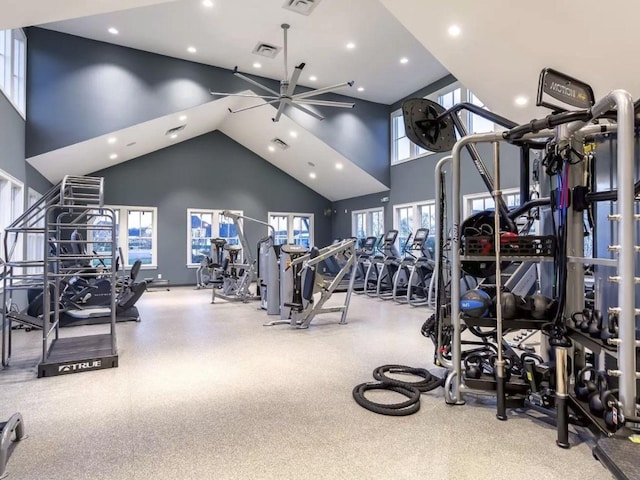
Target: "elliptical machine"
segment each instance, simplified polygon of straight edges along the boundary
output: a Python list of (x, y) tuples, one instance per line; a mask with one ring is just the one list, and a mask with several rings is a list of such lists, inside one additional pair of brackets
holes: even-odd
[(400, 255), (395, 245), (398, 234), (398, 230), (389, 230), (384, 236), (381, 248), (381, 253), (377, 254), (370, 258), (369, 263), (365, 277), (364, 288), (364, 293), (372, 297), (378, 296), (379, 290), (379, 285), (381, 285), (381, 281), (388, 281), (391, 289), (391, 279), (386, 280), (381, 278), (384, 274), (384, 267), (385, 261), (389, 258), (396, 258)]
[(429, 229), (425, 228), (420, 228), (416, 230), (411, 247), (405, 251), (405, 255), (399, 263), (398, 270), (394, 280), (392, 297), (395, 302), (400, 303), (409, 303), (413, 305), (426, 304), (429, 284), (434, 264), (427, 247), (427, 240), (429, 233)]

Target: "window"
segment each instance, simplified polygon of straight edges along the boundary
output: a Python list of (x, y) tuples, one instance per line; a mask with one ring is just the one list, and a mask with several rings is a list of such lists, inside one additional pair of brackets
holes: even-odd
[(408, 237), (414, 233), (417, 228), (425, 228), (429, 229), (429, 236), (435, 236), (435, 201), (426, 201), (417, 203), (398, 205), (394, 206), (394, 228), (399, 231), (398, 238), (400, 248), (404, 247)]
[[(22, 214), (24, 210), (23, 183), (19, 181), (3, 171), (0, 170), (0, 204), (3, 208), (0, 208), (0, 239), (4, 242), (5, 229)], [(15, 261), (19, 261), (23, 260), (23, 243), (24, 237), (20, 237), (15, 247), (11, 260)], [(15, 237), (11, 236), (10, 238), (11, 242)]]
[[(122, 251), (124, 265), (131, 266), (138, 258), (142, 263), (142, 268), (157, 268), (157, 207), (125, 206), (104, 206), (115, 210), (116, 234), (116, 243)], [(103, 255), (111, 255), (110, 230), (96, 230), (87, 232), (88, 247)], [(93, 219), (94, 223), (98, 223), (102, 225), (110, 225), (112, 221), (110, 216), (102, 216), (96, 215)], [(106, 259), (105, 264), (110, 264)]]
[(0, 31), (0, 89), (24, 118), (26, 114), (26, 37), (23, 31), (19, 29)]
[(375, 209), (358, 210), (352, 212), (352, 235), (358, 239), (358, 245), (362, 246), (366, 237), (373, 236), (378, 237), (384, 233), (384, 212), (383, 208), (373, 208)]
[[(477, 194), (464, 195), (464, 218), (485, 210), (494, 209), (494, 201), (492, 195), (489, 193), (481, 193)], [(512, 209), (520, 205), (520, 195), (518, 189), (510, 189), (506, 190), (503, 190), (503, 199), (509, 209)]]
[[(228, 244), (235, 245), (239, 244), (238, 232), (232, 219), (222, 215), (222, 210), (192, 209), (188, 209), (187, 214), (188, 228), (187, 233), (188, 237), (187, 244), (187, 266), (192, 267), (198, 266), (204, 256), (211, 256), (211, 239), (216, 238), (221, 238), (226, 240)], [(232, 211), (237, 214), (243, 215), (243, 211)]]
[[(401, 109), (392, 113), (392, 141), (391, 164), (393, 165), (425, 155), (431, 154), (432, 152), (427, 151), (412, 143), (406, 136), (404, 121)], [(463, 102), (468, 102), (486, 109), (482, 101), (468, 89), (456, 82), (426, 97), (430, 100), (436, 101), (446, 109), (451, 108), (456, 105)], [(458, 113), (463, 124), (469, 133), (481, 133), (490, 132), (495, 129), (495, 124), (476, 114), (464, 110)]]
[[(275, 232), (274, 244), (291, 244), (302, 245), (308, 248), (314, 245), (313, 231), (314, 215), (307, 213), (295, 213), (269, 212), (269, 224), (274, 228)], [(269, 234), (273, 233), (269, 230)]]
[[(39, 233), (27, 233), (26, 259), (32, 261), (44, 261), (44, 235)], [(29, 209), (41, 199), (42, 195), (29, 187), (28, 191), (27, 206)], [(27, 268), (27, 273), (32, 274), (38, 274), (43, 272), (43, 268), (33, 266)], [(44, 214), (43, 216), (30, 226), (37, 228), (44, 228), (45, 224)]]

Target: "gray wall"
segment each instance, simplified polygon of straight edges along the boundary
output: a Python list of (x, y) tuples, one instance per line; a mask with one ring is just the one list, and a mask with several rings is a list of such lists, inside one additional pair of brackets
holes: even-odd
[[(38, 28), (29, 28), (27, 32), (29, 44), (27, 66), (29, 74), (27, 78), (28, 117), (27, 132), (27, 157), (33, 156), (211, 101), (209, 90), (235, 93), (251, 86), (234, 76), (227, 70)], [(325, 121), (318, 121), (295, 110), (286, 113), (329, 145), (386, 185), (389, 185), (389, 125), (388, 106), (337, 95), (328, 95), (322, 98), (356, 102), (354, 110), (321, 108)], [(279, 83), (273, 80), (259, 79), (274, 89), (279, 91)]]
[(390, 215), (387, 211), (391, 208), (388, 202), (383, 203), (381, 200), (385, 197), (389, 197), (390, 191), (384, 192), (337, 201), (332, 204), (333, 213), (332, 218), (332, 226), (333, 238), (346, 238), (352, 236), (352, 212), (355, 210), (384, 207), (385, 211), (385, 218)]
[[(267, 211), (288, 211), (314, 213), (314, 230), (315, 244), (321, 246), (329, 244), (332, 237), (330, 217), (324, 216), (324, 210), (332, 203), (220, 132), (216, 131), (92, 174), (105, 177), (105, 202), (115, 204), (158, 207), (158, 270), (143, 271), (143, 277), (157, 277), (158, 272), (173, 284), (195, 284), (195, 270), (187, 268), (187, 208), (228, 209), (242, 210), (245, 215), (267, 222)], [(246, 233), (254, 255), (258, 239), (266, 235), (266, 227), (246, 222)]]
[[(30, 187), (40, 193), (44, 193), (51, 187), (50, 183), (32, 167), (25, 162), (25, 121), (5, 96), (0, 92), (0, 124), (2, 127), (0, 130), (0, 168), (25, 184), (25, 187)], [(25, 197), (29, 189), (25, 188)]]

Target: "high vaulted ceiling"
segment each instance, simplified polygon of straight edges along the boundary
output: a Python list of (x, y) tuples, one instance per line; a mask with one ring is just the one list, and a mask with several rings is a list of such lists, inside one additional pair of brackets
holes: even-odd
[[(637, 21), (640, 16), (640, 2), (625, 0), (602, 1), (594, 0), (539, 0), (535, 2), (499, 0), (379, 0), (463, 85), (468, 87), (492, 110), (517, 122), (524, 122), (550, 114), (549, 110), (535, 106), (538, 78), (542, 68), (550, 67), (591, 84), (598, 99), (613, 89), (625, 89), (637, 98), (640, 94), (640, 75), (637, 66), (638, 31)], [(454, 38), (447, 31), (452, 24), (459, 27), (460, 35)], [(523, 106), (516, 105), (515, 99), (519, 96), (527, 97), (528, 103)]]
[(164, 2), (172, 0), (47, 0), (0, 0), (0, 30), (18, 28), (74, 18), (82, 17), (120, 10), (134, 8)]
[[(273, 60), (251, 53), (259, 41), (283, 47), (281, 23), (290, 23), (288, 60), (290, 76), (293, 66), (303, 62), (307, 63), (299, 84), (310, 87), (322, 87), (353, 80), (355, 86), (339, 93), (381, 103), (390, 104), (446, 75), (446, 71), (420, 43), (376, 0), (315, 0), (316, 8), (307, 16), (283, 8), (286, 0), (210, 0), (212, 6), (206, 7), (201, 0), (180, 0), (141, 8), (125, 10), (49, 24), (43, 27), (67, 33), (230, 69), (238, 66), (240, 71), (279, 80), (283, 78), (283, 50)], [(118, 35), (109, 34), (108, 29), (113, 27), (120, 31)], [(187, 51), (190, 45), (198, 51), (192, 54)], [(254, 62), (260, 62), (261, 68), (254, 68)], [(311, 75), (318, 77), (315, 82), (309, 79)], [(352, 42), (355, 48), (346, 48)], [(399, 62), (405, 56), (407, 63)]]

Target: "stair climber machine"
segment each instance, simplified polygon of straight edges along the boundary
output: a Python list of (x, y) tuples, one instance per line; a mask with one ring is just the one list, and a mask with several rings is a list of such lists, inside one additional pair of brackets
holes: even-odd
[(398, 269), (398, 273), (395, 277), (392, 298), (398, 303), (408, 303), (415, 306), (426, 304), (428, 296), (428, 290), (430, 286), (434, 263), (427, 246), (427, 239), (429, 234), (429, 230), (425, 228), (419, 228), (416, 231), (411, 245), (400, 262)]
[(366, 238), (361, 248), (356, 250), (356, 260), (357, 270), (356, 279), (354, 282), (353, 293), (358, 294), (364, 293), (365, 287), (365, 279), (371, 258), (375, 255), (377, 245), (379, 240), (382, 241), (383, 237), (378, 238), (374, 236), (366, 237)]
[(224, 247), (227, 242), (225, 239), (218, 238), (210, 239), (211, 245), (210, 255), (204, 255), (196, 271), (196, 289), (209, 288), (220, 288), (223, 282), (222, 269), (224, 258)]
[(398, 258), (399, 254), (395, 244), (398, 234), (398, 230), (389, 230), (384, 236), (380, 248), (380, 252), (369, 258), (369, 264), (365, 275), (364, 288), (364, 293), (369, 296), (374, 297), (378, 295), (379, 289), (379, 285), (388, 285), (390, 291), (392, 288), (392, 278), (382, 278), (385, 274), (385, 261), (390, 258)]
[[(281, 245), (280, 268), (280, 294), (281, 298), (280, 319), (266, 323), (265, 326), (288, 324), (296, 328), (306, 329), (317, 315), (328, 313), (341, 313), (339, 324), (345, 324), (356, 271), (355, 239), (350, 239), (319, 249), (315, 246), (310, 250), (303, 246), (297, 245)], [(335, 277), (326, 278), (318, 272), (320, 266), (328, 257), (343, 256), (348, 259)], [(325, 307), (326, 302), (331, 298), (341, 282), (349, 274), (350, 282), (342, 303), (338, 305)]]

